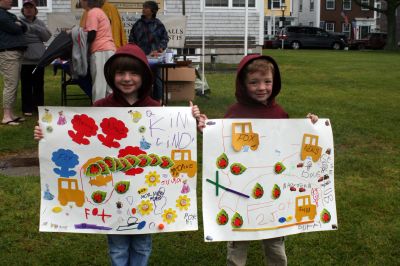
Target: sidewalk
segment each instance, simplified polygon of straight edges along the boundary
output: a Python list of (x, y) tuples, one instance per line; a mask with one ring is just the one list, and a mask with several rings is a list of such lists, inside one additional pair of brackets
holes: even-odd
[(39, 167), (39, 163), (38, 156), (36, 148), (35, 150), (29, 150), (13, 154), (1, 155), (0, 158), (0, 175), (11, 176), (17, 177), (18, 176), (39, 176), (40, 174)]

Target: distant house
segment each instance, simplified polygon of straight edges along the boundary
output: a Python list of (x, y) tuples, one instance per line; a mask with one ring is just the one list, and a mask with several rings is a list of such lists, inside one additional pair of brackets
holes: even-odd
[(264, 32), (266, 36), (272, 36), (276, 34), (277, 30), (283, 26), (292, 25), (296, 24), (295, 17), (293, 14), (293, 1), (277, 0), (267, 0), (264, 10), (265, 17), (264, 18)]
[[(360, 7), (351, 0), (266, 0), (267, 4), (265, 11), (265, 35), (274, 35), (277, 29), (283, 25), (280, 22), (284, 16), (284, 25), (298, 25), (319, 27), (331, 32), (338, 32), (347, 34), (349, 38), (360, 39), (365, 37), (370, 32), (378, 31), (380, 27), (377, 23), (377, 17), (376, 12)], [(362, 0), (368, 3), (369, 0)]]
[[(349, 38), (357, 40), (366, 38), (369, 33), (376, 30), (377, 26), (373, 11), (358, 5), (354, 2), (350, 0), (337, 1), (333, 0), (321, 0), (320, 19), (320, 27), (330, 32), (341, 32), (346, 34)], [(369, 0), (364, 0), (367, 4)]]

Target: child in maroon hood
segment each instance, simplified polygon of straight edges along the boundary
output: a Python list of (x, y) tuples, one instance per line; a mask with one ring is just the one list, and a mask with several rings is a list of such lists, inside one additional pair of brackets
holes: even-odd
[(113, 56), (108, 59), (104, 66), (104, 73), (107, 84), (112, 88), (113, 93), (104, 98), (99, 100), (94, 103), (94, 106), (103, 107), (137, 107), (160, 106), (160, 103), (152, 99), (150, 96), (152, 89), (152, 85), (153, 76), (145, 54), (139, 47), (133, 44), (128, 44), (119, 48)]
[[(108, 59), (104, 67), (104, 72), (107, 83), (112, 88), (113, 93), (102, 99), (95, 102), (93, 106), (100, 107), (129, 107), (133, 106), (137, 107), (160, 106), (159, 102), (154, 100), (149, 96), (152, 88), (152, 73), (146, 57), (144, 53), (138, 46), (132, 44), (128, 44), (119, 48), (113, 56)], [(152, 249), (152, 242), (150, 234), (142, 234), (138, 235), (108, 235), (109, 252), (112, 265), (147, 265)], [(34, 137), (37, 141), (43, 138), (43, 133), (40, 127), (36, 126), (34, 132)]]
[[(280, 105), (276, 103), (275, 98), (279, 94), (281, 87), (281, 79), (278, 65), (272, 57), (260, 55), (250, 55), (243, 58), (239, 64), (236, 79), (236, 90), (235, 95), (238, 103), (231, 105), (223, 118), (240, 118), (283, 119), (288, 118), (288, 115)], [(262, 239), (264, 255), (267, 261), (268, 265), (287, 265), (287, 260), (285, 252), (284, 237), (268, 239)], [(250, 241), (232, 241), (227, 243), (227, 265), (245, 265), (247, 258), (247, 251)], [(206, 115), (202, 114), (196, 117), (198, 121), (198, 127), (201, 132), (205, 125)], [(310, 114), (306, 115), (315, 123), (318, 119), (317, 115)], [(192, 111), (198, 113), (200, 113), (196, 105)]]
[[(93, 106), (102, 107), (137, 107), (160, 106), (159, 102), (154, 100), (149, 96), (152, 90), (152, 84), (153, 76), (145, 54), (139, 47), (133, 44), (128, 44), (119, 48), (113, 56), (108, 59), (104, 67), (104, 73), (107, 83), (112, 88), (113, 93), (102, 99), (95, 102)], [(147, 265), (151, 252), (152, 246), (151, 235), (147, 234), (139, 235), (107, 235), (108, 239), (109, 253), (112, 265)]]

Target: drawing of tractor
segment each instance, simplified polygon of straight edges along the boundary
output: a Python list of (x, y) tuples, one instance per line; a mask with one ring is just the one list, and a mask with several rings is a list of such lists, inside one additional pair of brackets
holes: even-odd
[(171, 158), (174, 162), (174, 164), (171, 168), (170, 171), (171, 175), (175, 178), (179, 176), (180, 173), (185, 173), (190, 177), (194, 177), (194, 176), (197, 172), (197, 162), (191, 160), (191, 150), (172, 150), (171, 153)]
[(310, 195), (304, 195), (306, 196), (302, 196), (296, 197), (296, 202), (295, 217), (297, 222), (301, 222), (302, 218), (308, 216), (309, 220), (314, 220), (314, 219), (316, 215), (316, 205), (311, 204), (311, 202)]
[[(257, 133), (253, 133), (252, 128), (252, 126), (250, 122), (247, 122), (243, 123), (232, 123), (232, 145), (234, 150), (238, 152), (239, 151), (245, 146), (249, 146), (251, 150), (255, 150), (258, 148), (259, 144), (259, 136)], [(238, 127), (240, 128), (240, 132), (236, 133), (236, 128)]]
[(318, 136), (309, 134), (304, 134), (303, 137), (301, 152), (301, 160), (305, 160), (307, 156), (310, 156), (314, 162), (318, 161), (321, 155), (322, 149), (322, 148), (318, 146)]
[(65, 206), (69, 202), (75, 202), (75, 204), (79, 207), (83, 206), (84, 200), (84, 192), (83, 190), (79, 190), (77, 179), (63, 178), (59, 178), (58, 181), (58, 199), (61, 205)]

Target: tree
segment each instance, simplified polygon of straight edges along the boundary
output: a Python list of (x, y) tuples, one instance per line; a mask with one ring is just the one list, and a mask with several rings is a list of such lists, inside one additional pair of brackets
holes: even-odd
[(400, 0), (380, 0), (385, 3), (387, 3), (380, 8), (373, 6), (373, 0), (372, 2), (372, 6), (371, 4), (367, 4), (361, 3), (361, 0), (354, 0), (356, 4), (362, 7), (364, 7), (374, 11), (382, 13), (386, 18), (387, 22), (387, 43), (385, 49), (391, 50), (395, 50), (398, 49), (397, 43), (396, 40), (396, 10), (400, 5)]

